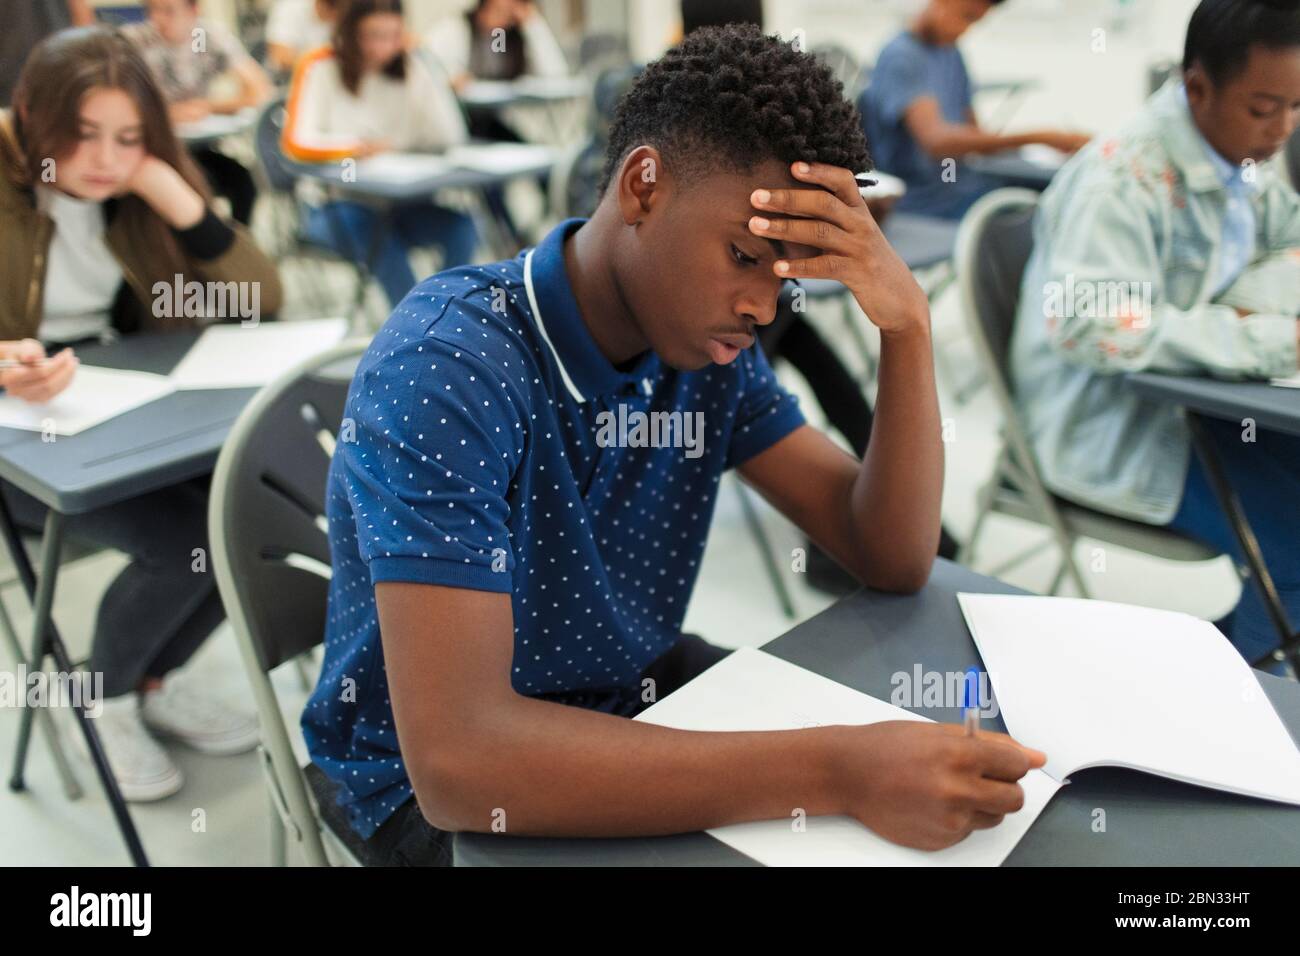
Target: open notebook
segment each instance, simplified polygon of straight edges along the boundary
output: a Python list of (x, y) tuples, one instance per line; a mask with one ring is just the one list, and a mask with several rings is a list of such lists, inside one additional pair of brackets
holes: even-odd
[[(1099, 764), (1127, 767), (1245, 795), (1300, 805), (1300, 751), (1266, 697), (1253, 672), (1214, 626), (1184, 614), (1103, 602), (1023, 596), (961, 594), (958, 598), (988, 671), (997, 704), (1013, 738), (1048, 753), (1048, 765), (1022, 777), (1026, 805), (994, 829), (976, 831), (957, 845), (934, 853), (892, 845), (848, 817), (808, 817), (802, 832), (785, 818), (710, 829), (712, 836), (766, 865), (1000, 865), (1072, 772)], [(742, 648), (636, 718), (664, 726), (703, 731), (780, 730), (832, 724), (867, 724), (885, 720), (925, 719), (758, 650)]]
[(1126, 767), (1224, 791), (1300, 805), (1300, 751), (1261, 687), (1253, 670), (1213, 624), (1183, 613), (1094, 600), (963, 593), (957, 598), (988, 673), (994, 696), (1011, 736), (1048, 754), (1045, 771), (1058, 780), (1093, 765)]
[[(741, 648), (675, 692), (643, 711), (635, 719), (685, 730), (720, 731), (794, 730), (817, 725), (868, 724), (891, 720), (928, 720), (753, 648)], [(850, 816), (813, 816), (783, 819), (751, 822), (711, 829), (712, 836), (766, 865), (912, 866), (999, 865), (1013, 849), (1061, 784), (1037, 769), (1022, 778), (1026, 805), (996, 828), (976, 831), (957, 845), (934, 853), (906, 848), (882, 839)]]

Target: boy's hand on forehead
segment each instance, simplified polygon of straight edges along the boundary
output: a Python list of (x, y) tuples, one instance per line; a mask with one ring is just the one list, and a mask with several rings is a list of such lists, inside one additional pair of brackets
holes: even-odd
[(862, 197), (853, 173), (846, 169), (825, 164), (795, 162), (790, 169), (795, 179), (811, 187), (758, 189), (751, 194), (751, 203), (759, 213), (749, 219), (750, 232), (762, 238), (813, 247), (821, 253), (808, 258), (778, 259), (772, 267), (781, 278), (833, 279), (847, 286), (866, 315), (883, 333), (904, 332), (929, 326), (928, 301), (909, 270), (886, 241)]

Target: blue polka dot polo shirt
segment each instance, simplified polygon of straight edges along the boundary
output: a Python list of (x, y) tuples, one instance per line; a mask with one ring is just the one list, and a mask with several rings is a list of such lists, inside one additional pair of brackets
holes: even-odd
[(417, 582), (509, 593), (514, 619), (513, 687), (519, 693), (624, 714), (636, 702), (641, 671), (675, 644), (697, 574), (722, 474), (769, 447), (804, 423), (795, 398), (780, 387), (757, 345), (729, 364), (686, 373), (670, 369), (649, 352), (621, 370), (605, 359), (585, 327), (566, 276), (562, 242), (582, 221), (568, 220), (514, 260), (445, 271), (421, 283), (396, 308), (358, 365), (328, 480), (327, 505), (333, 565), (322, 675), (301, 719), (312, 760), (340, 786), (340, 803), (358, 834), (368, 838), (413, 792), (402, 761), (386, 682), (373, 588), (381, 581)]

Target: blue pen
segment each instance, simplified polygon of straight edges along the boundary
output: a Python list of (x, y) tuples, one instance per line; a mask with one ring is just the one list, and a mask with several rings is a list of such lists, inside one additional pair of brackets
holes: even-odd
[(980, 710), (981, 706), (979, 681), (980, 671), (978, 667), (971, 667), (965, 672), (964, 685), (963, 720), (967, 736), (974, 736), (980, 728)]

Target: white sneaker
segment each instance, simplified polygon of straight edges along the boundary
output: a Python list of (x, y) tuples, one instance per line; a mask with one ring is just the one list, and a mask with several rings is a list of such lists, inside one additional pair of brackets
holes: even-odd
[[(131, 802), (145, 802), (158, 800), (176, 793), (183, 785), (183, 776), (164, 749), (150, 734), (143, 723), (137, 694), (129, 693), (123, 696), (102, 699), (102, 713), (92, 720), (124, 799)], [(78, 731), (74, 737), (80, 751), (89, 760), (89, 754), (82, 734)]]
[(202, 752), (218, 755), (232, 755), (246, 752), (256, 747), (260, 736), (257, 722), (253, 717), (232, 710), (206, 696), (201, 689), (180, 684), (168, 677), (160, 688), (142, 693), (141, 711), (145, 724), (158, 735), (176, 740)]

